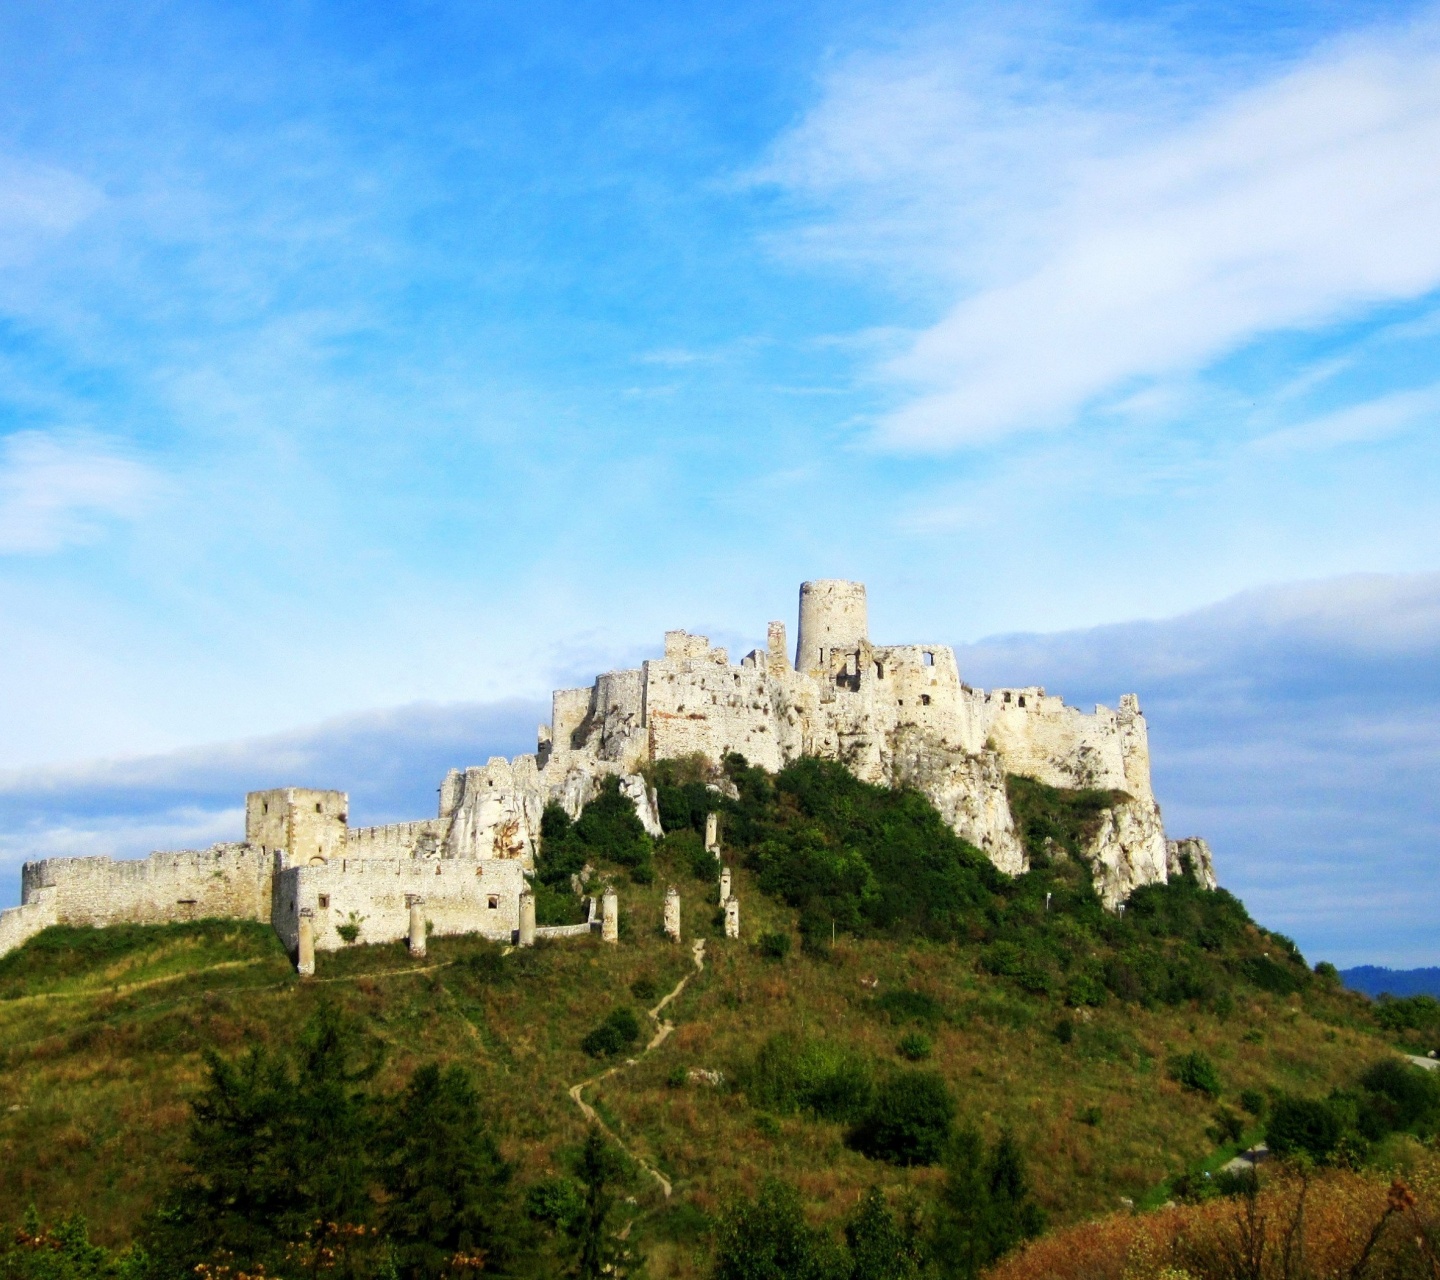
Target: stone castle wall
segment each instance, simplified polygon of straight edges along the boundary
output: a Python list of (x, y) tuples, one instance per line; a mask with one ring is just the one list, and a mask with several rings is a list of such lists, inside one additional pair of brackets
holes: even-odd
[(339, 928), (349, 923), (358, 924), (358, 943), (384, 943), (409, 937), (409, 895), (421, 896), (428, 930), (438, 936), (476, 933), (508, 943), (519, 927), (519, 897), (525, 886), (522, 866), (516, 860), (464, 860), (360, 859), (345, 857), (320, 865), (286, 867), (276, 876), (272, 922), (281, 940), (292, 953), (298, 948), (300, 909), (312, 910), (316, 951), (336, 951), (348, 945)]
[(216, 917), (268, 921), (275, 856), (249, 844), (218, 844), (206, 850), (155, 853), (139, 860), (113, 860), (107, 857), (55, 858), (26, 864), (22, 873), (22, 901), (26, 904), (49, 902), (57, 923), (100, 927), (116, 923), (150, 924)]

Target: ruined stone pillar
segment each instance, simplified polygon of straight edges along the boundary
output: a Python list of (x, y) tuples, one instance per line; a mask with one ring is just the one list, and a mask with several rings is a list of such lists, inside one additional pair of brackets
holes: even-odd
[(406, 899), (409, 910), (409, 935), (408, 940), (409, 954), (416, 958), (422, 958), (426, 956), (427, 936), (423, 908), (424, 900), (422, 896), (415, 894), (407, 894)]
[(302, 977), (313, 976), (315, 969), (315, 959), (313, 913), (310, 908), (301, 908), (299, 914), (297, 963), (297, 973)]
[(723, 867), (720, 875), (719, 904), (723, 907), (731, 895), (731, 872), (729, 867)]
[(719, 858), (720, 851), (718, 829), (718, 813), (711, 812), (706, 816), (705, 849)]
[(732, 895), (727, 897), (724, 906), (725, 912), (724, 925), (725, 937), (739, 939), (740, 933), (739, 902), (737, 897)]
[(618, 943), (618, 898), (614, 889), (607, 887), (602, 898), (601, 935), (603, 941), (609, 943)]
[(522, 947), (534, 946), (536, 938), (536, 913), (535, 896), (533, 890), (527, 889), (521, 893), (519, 901), (519, 923), (517, 933), (517, 944)]
[(681, 927), (680, 896), (677, 889), (672, 885), (668, 887), (664, 902), (664, 932), (671, 941), (677, 942), (681, 941)]

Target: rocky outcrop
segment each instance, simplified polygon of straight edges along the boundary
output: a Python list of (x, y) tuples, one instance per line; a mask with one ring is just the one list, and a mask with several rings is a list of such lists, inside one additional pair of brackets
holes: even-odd
[(1186, 837), (1167, 841), (1167, 871), (1170, 878), (1188, 876), (1196, 881), (1203, 889), (1214, 890), (1219, 886), (1214, 870), (1213, 856), (1207, 841), (1199, 837)]
[(1106, 906), (1113, 910), (1139, 885), (1164, 882), (1167, 877), (1167, 846), (1159, 809), (1153, 801), (1129, 799), (1101, 812), (1099, 827), (1083, 854), (1089, 863), (1097, 892)]

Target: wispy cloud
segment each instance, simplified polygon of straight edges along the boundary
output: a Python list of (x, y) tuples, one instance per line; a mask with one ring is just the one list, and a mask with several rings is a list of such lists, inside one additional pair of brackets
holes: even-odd
[(943, 315), (882, 369), (902, 403), (878, 423), (877, 441), (902, 451), (946, 449), (1070, 422), (1082, 409), (1153, 380), (1185, 376), (1267, 332), (1333, 323), (1380, 303), (1422, 296), (1440, 281), (1440, 43), (1431, 25), (1335, 44), (1265, 82), (1211, 95), (1202, 109), (1157, 92), (1151, 104), (1100, 84), (1106, 73), (1043, 84), (998, 72), (958, 46), (914, 58), (853, 62), (836, 73), (811, 116), (780, 144), (763, 175), (825, 205), (830, 216), (811, 223), (806, 243), (900, 263), (902, 272), (927, 259)]
[(61, 168), (33, 163), (13, 156), (0, 156), (0, 263), (12, 263), (24, 257), (40, 241), (66, 233), (89, 216), (105, 202), (99, 190), (79, 176)]
[(0, 439), (0, 554), (38, 554), (56, 551), (68, 545), (89, 542), (101, 536), (109, 520), (135, 517), (158, 489), (158, 477), (146, 466), (127, 455), (117, 443), (82, 432), (20, 431)]

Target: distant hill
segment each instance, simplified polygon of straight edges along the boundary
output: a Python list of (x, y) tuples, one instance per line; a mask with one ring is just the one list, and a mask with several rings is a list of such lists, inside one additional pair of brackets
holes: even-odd
[(1385, 993), (1400, 997), (1424, 994), (1440, 997), (1440, 966), (1405, 970), (1394, 970), (1384, 967), (1367, 965), (1339, 971), (1345, 985), (1352, 990), (1361, 992), (1373, 998)]

